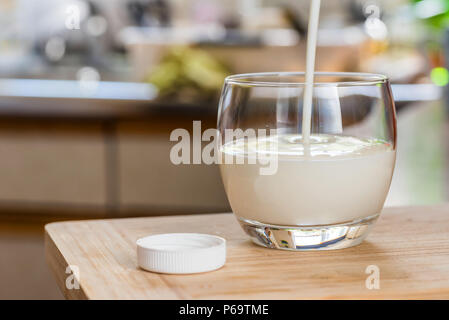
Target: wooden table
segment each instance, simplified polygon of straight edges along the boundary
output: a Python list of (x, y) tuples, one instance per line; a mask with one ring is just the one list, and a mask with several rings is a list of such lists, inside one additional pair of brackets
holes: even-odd
[[(401, 207), (385, 209), (375, 229), (364, 243), (357, 247), (335, 251), (293, 252), (262, 248), (251, 243), (231, 214), (220, 214), (82, 221), (55, 223), (46, 225), (46, 251), (47, 261), (53, 270), (59, 285), (67, 298), (74, 299), (369, 299), (424, 298), (449, 299), (449, 205), (428, 207)], [(167, 275), (151, 273), (138, 269), (136, 261), (136, 239), (150, 234), (167, 232), (196, 232), (220, 235), (227, 239), (227, 262), (224, 267), (214, 272), (192, 275)], [(378, 267), (380, 289), (367, 289), (366, 280)], [(79, 289), (66, 287), (66, 281), (74, 283), (73, 275), (65, 272), (68, 265), (79, 271), (78, 277)]]

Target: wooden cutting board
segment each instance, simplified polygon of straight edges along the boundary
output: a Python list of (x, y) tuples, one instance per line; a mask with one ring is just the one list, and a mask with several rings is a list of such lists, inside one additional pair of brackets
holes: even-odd
[[(250, 243), (232, 214), (204, 214), (200, 215), (82, 221), (53, 223), (46, 225), (46, 257), (66, 298), (77, 299), (389, 299), (449, 299), (449, 205), (428, 207), (402, 207), (385, 209), (373, 231), (364, 243), (356, 247), (334, 251), (294, 252), (262, 248)], [(227, 239), (227, 261), (224, 267), (216, 271), (193, 275), (165, 275), (146, 272), (138, 268), (136, 260), (136, 239), (147, 235), (168, 232), (194, 232), (216, 234)], [(367, 277), (370, 288), (379, 283), (379, 288), (367, 289)], [(75, 277), (70, 270), (77, 271)], [(375, 280), (377, 272), (379, 281)]]

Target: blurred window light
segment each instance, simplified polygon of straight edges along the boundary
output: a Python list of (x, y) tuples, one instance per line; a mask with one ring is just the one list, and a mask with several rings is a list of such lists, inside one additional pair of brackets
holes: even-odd
[(89, 35), (96, 37), (103, 35), (106, 31), (108, 26), (107, 20), (102, 16), (91, 16), (86, 22), (86, 30)]
[(449, 72), (446, 68), (442, 67), (436, 67), (431, 70), (431, 79), (434, 84), (438, 86), (446, 86), (449, 82)]
[(51, 61), (58, 61), (62, 59), (65, 53), (66, 48), (65, 41), (63, 38), (59, 37), (52, 37), (46, 42), (45, 49), (45, 54), (47, 58)]
[(93, 93), (98, 88), (98, 84), (100, 80), (100, 75), (98, 71), (94, 68), (90, 67), (84, 67), (80, 69), (79, 69), (76, 75), (77, 79), (78, 79), (81, 91), (89, 95)]
[(417, 17), (424, 19), (430, 18), (434, 16), (436, 16), (445, 12), (448, 8), (448, 6), (447, 1), (439, 0), (423, 0), (419, 2), (418, 2), (415, 7), (415, 13)]

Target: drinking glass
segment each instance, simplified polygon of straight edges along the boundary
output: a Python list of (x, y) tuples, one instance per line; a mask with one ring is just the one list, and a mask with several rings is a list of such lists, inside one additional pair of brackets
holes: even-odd
[[(312, 106), (303, 118), (303, 96), (305, 85), (305, 73), (261, 73), (234, 75), (226, 77), (219, 105), (217, 151), (222, 178), (228, 199), (235, 215), (243, 229), (256, 244), (271, 248), (294, 250), (322, 250), (346, 248), (361, 243), (372, 228), (381, 213), (390, 185), (396, 157), (396, 116), (394, 103), (388, 79), (382, 75), (362, 73), (326, 73), (316, 72), (314, 76)], [(303, 132), (303, 123), (310, 123), (310, 129)]]

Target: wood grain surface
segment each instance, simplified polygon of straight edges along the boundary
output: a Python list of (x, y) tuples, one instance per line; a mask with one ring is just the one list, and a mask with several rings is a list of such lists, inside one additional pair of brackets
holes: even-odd
[[(449, 205), (428, 207), (401, 207), (385, 209), (373, 231), (364, 243), (356, 247), (334, 251), (294, 252), (262, 248), (251, 243), (231, 214), (220, 214), (101, 220), (52, 223), (46, 226), (46, 257), (66, 298), (77, 299), (449, 299)], [(138, 238), (152, 234), (169, 232), (194, 232), (216, 234), (227, 239), (227, 261), (224, 267), (216, 271), (193, 275), (165, 275), (146, 272), (138, 268), (135, 243)], [(366, 273), (367, 266), (378, 266), (380, 273), (379, 289), (366, 289), (366, 279), (371, 275)], [(66, 279), (72, 274), (66, 269), (69, 264), (80, 271), (76, 278), (79, 283), (79, 289), (66, 287)]]

